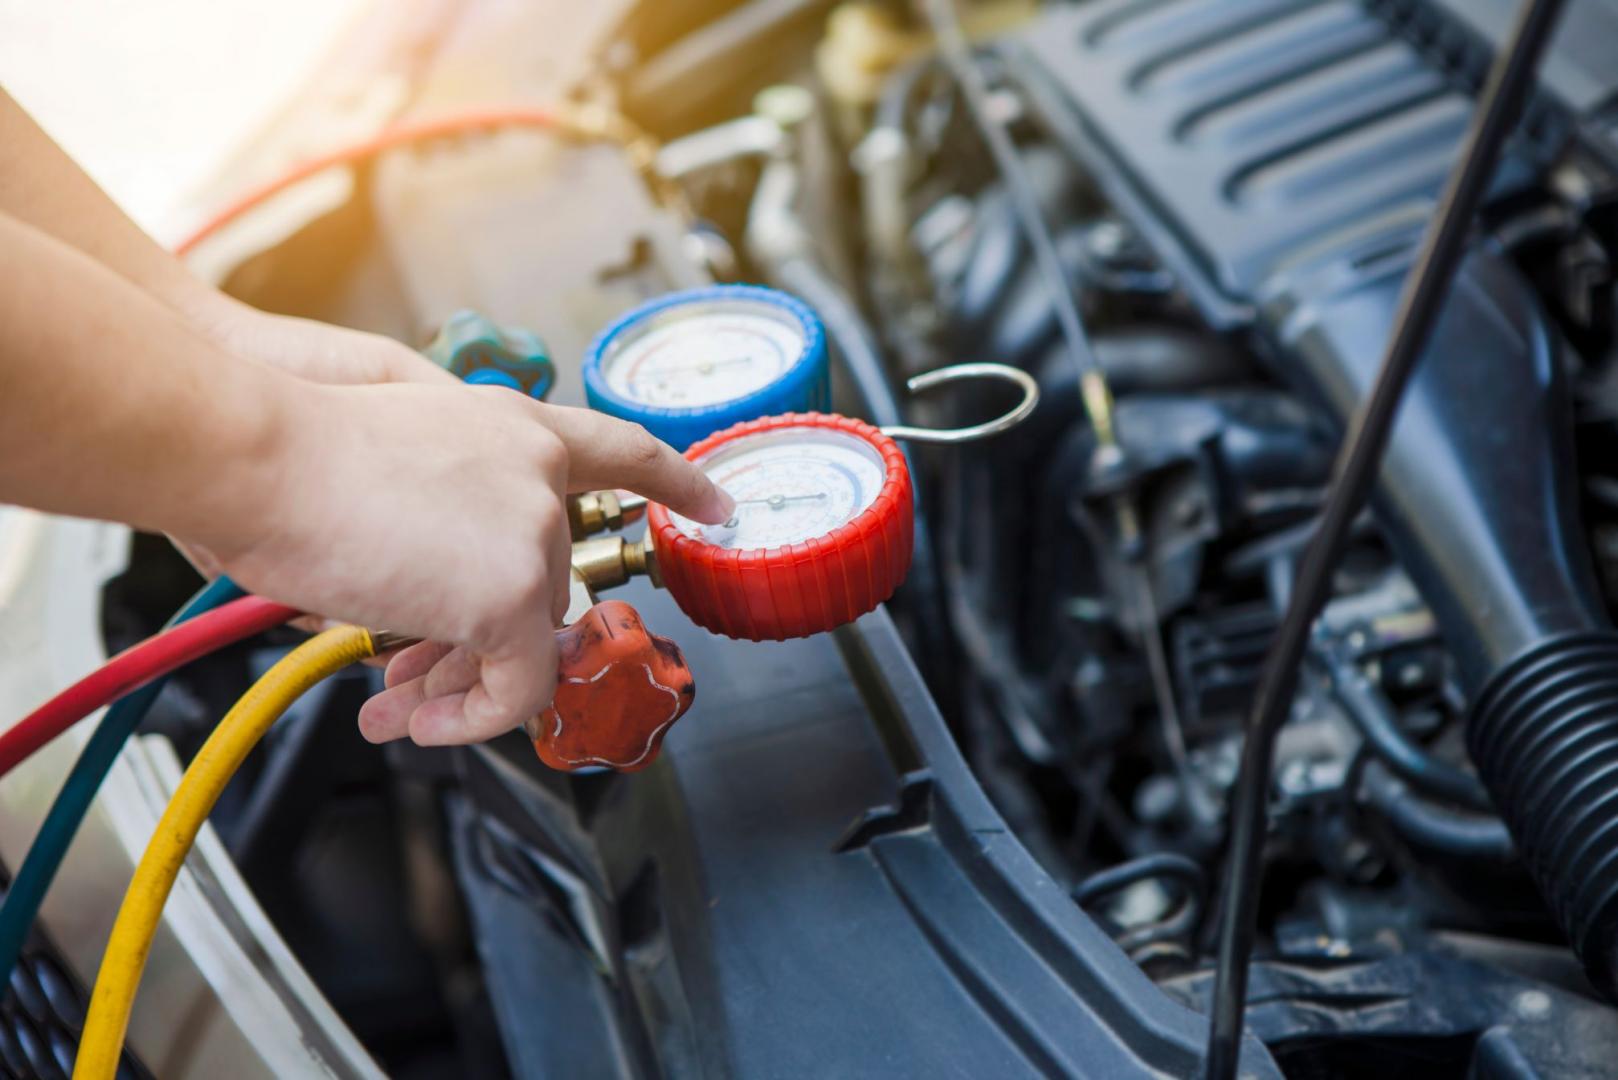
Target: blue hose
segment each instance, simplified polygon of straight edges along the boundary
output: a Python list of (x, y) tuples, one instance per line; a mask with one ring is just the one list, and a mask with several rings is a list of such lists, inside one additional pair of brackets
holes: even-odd
[[(0, 907), (0, 986), (6, 985), (47, 892), (76, 833), (115, 760), (167, 682), (160, 678), (114, 702), (82, 751), (53, 804)], [(246, 594), (227, 577), (220, 577), (203, 588), (170, 621), (169, 626), (184, 622)]]

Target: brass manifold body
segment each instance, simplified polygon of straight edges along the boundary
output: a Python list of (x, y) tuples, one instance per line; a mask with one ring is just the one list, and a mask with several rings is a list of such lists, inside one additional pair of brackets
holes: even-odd
[(620, 536), (599, 536), (594, 534), (620, 529), (644, 517), (646, 499), (620, 491), (592, 491), (570, 496), (567, 501), (569, 520), (573, 538), (571, 563), (573, 590), (567, 618), (569, 623), (595, 602), (595, 593), (625, 584), (632, 576), (646, 575), (654, 585), (661, 586), (654, 551), (646, 540), (626, 541)]

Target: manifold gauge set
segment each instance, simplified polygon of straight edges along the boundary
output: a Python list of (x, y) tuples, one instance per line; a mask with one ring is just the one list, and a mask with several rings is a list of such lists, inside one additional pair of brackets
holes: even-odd
[(1037, 385), (1025, 372), (997, 364), (960, 364), (918, 376), (909, 385), (916, 392), (956, 379), (993, 378), (1014, 382), (1023, 394), (1015, 410), (989, 423), (952, 431), (911, 428), (878, 429), (862, 421), (822, 412), (830, 398), (826, 335), (817, 317), (802, 301), (774, 289), (732, 284), (676, 293), (643, 304), (615, 321), (594, 342), (584, 364), (585, 389), (592, 407), (637, 423), (685, 453), (737, 502), (733, 518), (719, 525), (701, 525), (655, 505), (648, 510), (648, 540), (663, 584), (694, 623), (728, 636), (755, 640), (782, 639), (827, 631), (858, 618), (891, 596), (910, 566), (915, 501), (907, 459), (895, 439), (956, 443), (993, 435), (1022, 421), (1037, 403)]
[[(1012, 411), (985, 423), (953, 430), (877, 426), (824, 411), (830, 398), (826, 335), (813, 311), (797, 299), (772, 289), (734, 284), (676, 293), (643, 304), (615, 321), (593, 342), (582, 371), (587, 399), (598, 410), (635, 422), (682, 451), (736, 502), (731, 519), (715, 525), (695, 522), (654, 503), (646, 508), (646, 538), (634, 545), (610, 539), (604, 561), (588, 539), (575, 546), (575, 568), (608, 566), (606, 573), (585, 572), (592, 587), (608, 587), (639, 571), (653, 576), (697, 626), (740, 640), (780, 640), (829, 631), (853, 621), (886, 601), (905, 578), (912, 558), (915, 500), (909, 464), (898, 440), (956, 444), (994, 435), (1023, 421), (1037, 404), (1038, 386), (1026, 372), (1000, 364), (968, 363), (937, 369), (909, 380), (913, 392), (968, 378), (1011, 381), (1022, 394)], [(556, 706), (530, 730), (541, 758), (559, 769), (607, 766), (628, 770), (649, 765), (669, 725), (684, 711), (639, 707), (641, 684), (628, 676), (624, 688), (563, 686)], [(577, 635), (595, 634), (592, 648), (616, 637), (609, 626), (592, 630), (581, 619)], [(661, 658), (679, 654), (672, 643), (658, 639)], [(595, 504), (618, 503), (613, 493), (596, 493)], [(610, 514), (582, 533), (613, 527)]]

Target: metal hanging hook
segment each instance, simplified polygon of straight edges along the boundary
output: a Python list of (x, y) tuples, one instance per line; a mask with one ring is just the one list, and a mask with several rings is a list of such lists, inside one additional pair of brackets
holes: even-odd
[(1040, 390), (1036, 380), (1024, 370), (1000, 363), (974, 362), (947, 366), (914, 376), (907, 381), (907, 387), (914, 394), (948, 383), (966, 379), (989, 378), (1004, 380), (1017, 385), (1022, 392), (1022, 399), (1012, 410), (997, 418), (983, 423), (956, 429), (934, 429), (895, 425), (880, 428), (883, 434), (895, 439), (938, 444), (956, 444), (974, 441), (996, 435), (1013, 428), (1029, 416), (1038, 404)]

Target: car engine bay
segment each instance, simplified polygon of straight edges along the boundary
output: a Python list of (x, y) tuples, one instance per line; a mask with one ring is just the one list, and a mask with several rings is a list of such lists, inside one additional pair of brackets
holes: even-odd
[[(581, 365), (598, 333), (636, 305), (675, 291), (746, 282), (796, 296), (824, 325), (835, 413), (947, 431), (988, 421), (1014, 404), (1010, 389), (906, 391), (908, 379), (957, 362), (994, 361), (1034, 377), (1039, 403), (1016, 427), (968, 445), (905, 444), (915, 497), (913, 561), (891, 601), (830, 633), (748, 642), (707, 631), (644, 577), (613, 591), (685, 652), (697, 699), (644, 771), (552, 772), (520, 733), (477, 747), (368, 746), (353, 721), (378, 674), (349, 668), (299, 704), (237, 773), (210, 819), (218, 847), (183, 878), (229, 929), (188, 937), (177, 911), (130, 1028), (130, 1074), (521, 1076), (1201, 1076), (1246, 717), (1330, 488), (1338, 445), (1373, 386), (1409, 274), (1516, 6), (1504, 0), (983, 0), (958, 5), (985, 96), (973, 103), (934, 42), (925, 4), (871, 0), (597, 4), (553, 33), (533, 7), (479, 2), (374, 39), (406, 89), (390, 113), (428, 117), (489, 99), (568, 105), (604, 137), (493, 129), (448, 135), (362, 160), (344, 189), (277, 208), (268, 231), (224, 230), (199, 245), (192, 263), (252, 305), (426, 342), (462, 308), (541, 337), (556, 368), (551, 403), (586, 405)], [(1274, 752), (1241, 1058), (1242, 1076), (1610, 1076), (1618, 1050), (1618, 349), (1618, 3), (1571, 2), (1497, 168), (1310, 638)], [(278, 629), (181, 671), (140, 730), (187, 762), (242, 687), (297, 637)], [(101, 552), (100, 628), (109, 655), (154, 633), (197, 583), (162, 537), (135, 536), (126, 562)], [(21, 979), (89, 983), (111, 913), (51, 902)], [(1031, 192), (1096, 364), (1079, 370), (1016, 184)], [(210, 1057), (172, 1034), (198, 999), (217, 997), (247, 1035)], [(3, 1012), (0, 1063), (20, 1075), (6, 1045), (69, 1038), (74, 1024), (29, 1013), (19, 993)], [(329, 76), (263, 142), (274, 147), (345, 87), (377, 79), (364, 68)], [(981, 105), (1021, 162), (1008, 177), (978, 126)], [(287, 1020), (252, 1033), (253, 1002), (274, 998)], [(139, 766), (142, 791), (172, 786), (170, 766)], [(0, 855), (13, 868), (28, 836), (7, 828)]]

